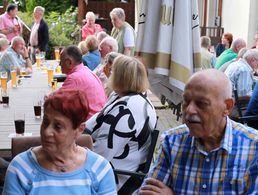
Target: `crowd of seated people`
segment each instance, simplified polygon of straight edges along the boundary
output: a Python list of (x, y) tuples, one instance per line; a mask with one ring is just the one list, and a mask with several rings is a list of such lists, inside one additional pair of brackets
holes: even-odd
[[(125, 20), (125, 11), (121, 8), (114, 8), (110, 13), (110, 17), (113, 27), (110, 36), (100, 25), (95, 23), (96, 15), (92, 12), (87, 12), (81, 40), (78, 44), (65, 47), (60, 54), (60, 64), (62, 73), (67, 75), (65, 80), (60, 89), (46, 97), (44, 105), (44, 115), (40, 131), (42, 145), (28, 150), (20, 154), (12, 160), (7, 170), (5, 179), (4, 194), (41, 194), (45, 193), (54, 194), (58, 193), (67, 194), (75, 193), (90, 194), (119, 194), (119, 190), (126, 185), (130, 176), (119, 175), (116, 183), (112, 168), (138, 172), (144, 165), (151, 142), (151, 133), (156, 126), (157, 118), (155, 109), (147, 94), (149, 87), (146, 68), (143, 63), (134, 57), (135, 37), (134, 29)], [(257, 131), (235, 122), (229, 118), (234, 108), (233, 91), (237, 90), (239, 96), (251, 96), (246, 115), (258, 115), (257, 108), (257, 83), (253, 92), (254, 80), (253, 74), (257, 71), (258, 61), (258, 50), (246, 48), (246, 41), (240, 38), (233, 40), (232, 33), (224, 33), (221, 44), (216, 48), (217, 56), (209, 51), (211, 46), (210, 38), (206, 36), (201, 38), (202, 54), (202, 70), (192, 75), (186, 85), (183, 96), (183, 125), (166, 132), (161, 136), (161, 145), (156, 160), (138, 192), (143, 195), (152, 193), (159, 194), (184, 194), (188, 192), (198, 193), (253, 194), (257, 188)], [(32, 63), (30, 59), (29, 50), (21, 36), (22, 26), (4, 26), (0, 16), (0, 32), (5, 34), (0, 40), (0, 71), (9, 72), (15, 66), (18, 74), (21, 67), (26, 67), (28, 72), (32, 72)], [(94, 141), (93, 151), (77, 146), (74, 141), (83, 133), (89, 133)], [(35, 19), (34, 30), (31, 39), (38, 45), (32, 45), (37, 51), (40, 40), (36, 40), (39, 26), (39, 21)], [(9, 15), (8, 20), (13, 20), (17, 12), (17, 6), (10, 6), (7, 10), (5, 17)], [(246, 123), (252, 127), (257, 128), (258, 117)], [(218, 165), (199, 166), (216, 160)], [(242, 150), (243, 146), (239, 138), (250, 144)], [(5, 169), (9, 163), (0, 159), (0, 169), (2, 163)], [(244, 166), (239, 166), (240, 160), (244, 161)], [(11, 45), (7, 47), (9, 37)], [(219, 176), (213, 178), (213, 173)], [(221, 173), (225, 170), (226, 176)]]
[[(258, 65), (258, 51), (256, 47), (257, 43), (257, 34), (255, 37), (255, 42), (253, 47), (248, 48), (245, 40), (241, 38), (233, 39), (233, 35), (230, 33), (224, 33), (222, 39), (222, 44), (218, 44), (216, 52), (217, 57), (215, 66), (213, 68), (217, 69), (225, 73), (226, 76), (230, 79), (232, 86), (232, 95), (235, 100), (235, 106), (232, 110), (229, 116), (236, 120), (240, 121), (252, 127), (257, 129), (257, 125), (254, 124), (258, 122), (258, 117), (253, 117), (250, 119), (240, 118), (244, 115), (248, 118), (257, 114), (255, 106), (255, 99), (254, 88), (257, 78), (255, 75), (258, 71), (257, 69)], [(202, 69), (206, 69), (212, 67), (211, 53), (209, 53), (209, 47), (206, 49), (202, 49), (201, 57), (202, 61)], [(205, 43), (206, 37), (201, 37), (201, 44)], [(253, 99), (249, 102), (248, 106), (248, 99)], [(247, 106), (249, 111), (246, 112)], [(237, 97), (235, 97), (235, 93), (237, 93)], [(215, 54), (212, 55), (215, 56)]]

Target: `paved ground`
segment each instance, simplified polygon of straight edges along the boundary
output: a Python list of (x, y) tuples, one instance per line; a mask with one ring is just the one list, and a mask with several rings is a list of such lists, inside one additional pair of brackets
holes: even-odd
[[(157, 128), (160, 132), (159, 136), (162, 132), (163, 132), (177, 126), (181, 124), (181, 117), (178, 122), (176, 119), (177, 118), (175, 114), (173, 114), (173, 111), (167, 106), (169, 105), (162, 105), (158, 97), (156, 97), (153, 93), (149, 92), (148, 95), (151, 101), (156, 109), (157, 116), (159, 117), (158, 121)], [(160, 139), (158, 139), (156, 146), (156, 151), (154, 155), (155, 156), (156, 156), (158, 147), (160, 143)]]
[(176, 119), (176, 115), (172, 113), (174, 112), (167, 106), (169, 105), (162, 105), (158, 97), (157, 97), (152, 93), (150, 91), (149, 96), (149, 97), (153, 104), (156, 109), (156, 112), (159, 118), (157, 128), (159, 130), (162, 132), (177, 126), (181, 124), (181, 117), (178, 122)]

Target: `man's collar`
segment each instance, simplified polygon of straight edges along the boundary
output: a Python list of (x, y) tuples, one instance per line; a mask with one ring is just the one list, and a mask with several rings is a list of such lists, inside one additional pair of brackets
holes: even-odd
[(77, 70), (78, 69), (84, 66), (83, 63), (79, 63), (81, 64), (73, 65), (73, 67), (67, 74), (67, 75), (71, 74)]
[(6, 16), (10, 19), (15, 19), (15, 17), (11, 17), (8, 13), (9, 12), (6, 12)]
[[(217, 150), (221, 148), (225, 149), (228, 153), (231, 153), (232, 149), (232, 125), (231, 121), (228, 116), (226, 120), (227, 120), (227, 121), (224, 135), (220, 143), (220, 147), (211, 151), (211, 152)], [(207, 154), (208, 153), (203, 150), (203, 147), (198, 140), (199, 139), (197, 139), (193, 137), (191, 145), (191, 147), (196, 147), (196, 148), (201, 150), (202, 152)]]

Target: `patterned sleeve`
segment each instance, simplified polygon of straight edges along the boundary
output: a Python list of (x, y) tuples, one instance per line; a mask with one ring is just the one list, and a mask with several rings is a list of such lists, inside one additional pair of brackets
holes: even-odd
[[(93, 133), (91, 135), (95, 141), (94, 146), (94, 152), (95, 152), (105, 157), (109, 161), (114, 158), (123, 158), (127, 156), (129, 152), (129, 148), (128, 143), (135, 134), (137, 130), (135, 124), (135, 120), (130, 110), (127, 106), (120, 102), (116, 103), (118, 104), (112, 105), (111, 109), (107, 113), (100, 112), (95, 121), (95, 126), (91, 127)], [(90, 124), (87, 120), (86, 126), (90, 127)]]

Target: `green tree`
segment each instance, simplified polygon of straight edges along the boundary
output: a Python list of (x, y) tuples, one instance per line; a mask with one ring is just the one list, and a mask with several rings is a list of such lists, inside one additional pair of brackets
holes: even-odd
[(51, 0), (27, 0), (26, 3), (26, 10), (31, 13), (32, 13), (35, 6), (43, 6), (45, 8), (46, 14), (47, 14), (54, 11), (60, 13), (65, 13), (65, 12), (71, 5), (71, 4), (70, 0)]

